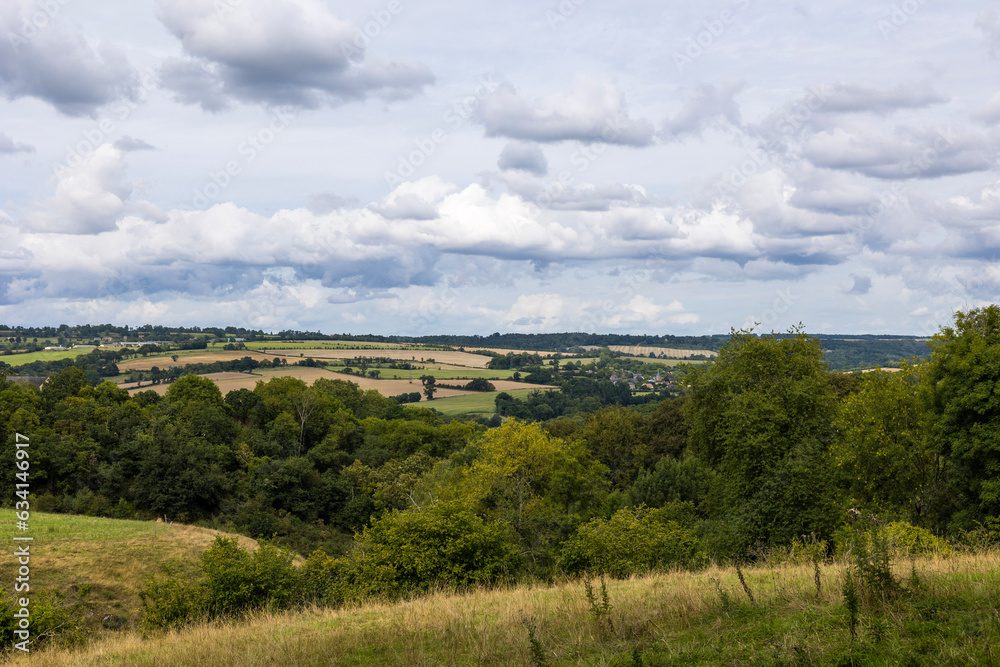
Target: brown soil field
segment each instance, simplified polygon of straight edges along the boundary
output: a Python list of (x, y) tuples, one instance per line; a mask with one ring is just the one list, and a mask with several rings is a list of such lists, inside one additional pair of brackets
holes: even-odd
[(179, 355), (177, 363), (173, 361), (170, 356), (162, 356), (130, 359), (117, 365), (122, 372), (141, 371), (148, 371), (154, 366), (164, 369), (177, 366), (183, 367), (188, 364), (203, 363), (212, 363), (218, 361), (230, 361), (243, 358), (248, 356), (260, 360), (266, 358), (270, 361), (275, 355), (264, 355), (251, 350), (231, 351), (209, 351), (186, 355)]

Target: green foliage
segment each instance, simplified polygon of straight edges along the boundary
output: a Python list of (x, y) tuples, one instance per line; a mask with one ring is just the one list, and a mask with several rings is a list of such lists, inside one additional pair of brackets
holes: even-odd
[(622, 578), (656, 568), (696, 566), (704, 561), (704, 554), (695, 532), (668, 518), (667, 510), (638, 507), (619, 510), (608, 520), (597, 518), (583, 525), (562, 547), (560, 564), (568, 573), (595, 572), (618, 578)]
[(969, 514), (975, 516), (1000, 516), (1000, 393), (996, 389), (1000, 380), (1000, 306), (991, 305), (955, 314), (955, 323), (933, 337), (923, 394), (930, 421), (929, 435), (936, 452), (952, 463), (951, 471), (961, 489), (978, 503)]
[(893, 548), (909, 556), (930, 554), (934, 553), (948, 556), (952, 551), (951, 545), (943, 539), (936, 536), (928, 530), (902, 521), (889, 522), (884, 529), (887, 537)]
[(141, 600), (142, 624), (146, 629), (171, 628), (178, 628), (201, 619), (207, 615), (208, 602), (207, 593), (202, 583), (180, 574), (165, 565), (163, 576), (150, 578), (138, 593)]
[(203, 618), (226, 617), (237, 617), (258, 609), (286, 609), (302, 603), (306, 592), (306, 582), (303, 575), (293, 564), (293, 554), (269, 544), (262, 544), (253, 554), (240, 547), (236, 539), (219, 536), (208, 550), (202, 554), (201, 565), (202, 578), (193, 580), (169, 568), (165, 568), (164, 576), (150, 578), (139, 594), (142, 601), (143, 623), (146, 628), (164, 628), (179, 627)]
[(734, 332), (711, 366), (693, 369), (687, 376), (689, 391), (685, 408), (692, 451), (718, 472), (718, 483), (714, 487), (714, 515), (723, 521), (717, 549), (738, 552), (755, 543), (780, 544), (790, 542), (797, 535), (813, 532), (823, 535), (830, 531), (834, 491), (823, 472), (829, 468), (827, 451), (835, 402), (818, 340), (793, 329), (788, 335), (755, 336), (745, 331)]
[(865, 374), (860, 381), (858, 389), (843, 398), (835, 423), (840, 436), (831, 448), (832, 459), (841, 476), (841, 483), (862, 505), (920, 516), (926, 509), (925, 494), (934, 481), (934, 458), (924, 447), (923, 414), (917, 391), (920, 371), (912, 366), (907, 366), (898, 373), (876, 372)]
[(848, 521), (836, 536), (838, 552), (846, 555), (851, 565), (850, 572), (852, 579), (856, 578), (858, 590), (862, 600), (870, 604), (887, 601), (899, 593), (899, 581), (892, 572), (893, 546), (884, 523), (878, 517), (851, 509), (848, 513)]

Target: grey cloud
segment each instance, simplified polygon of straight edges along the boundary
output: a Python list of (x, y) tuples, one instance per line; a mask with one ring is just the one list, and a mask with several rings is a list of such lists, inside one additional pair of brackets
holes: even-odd
[[(76, 116), (94, 115), (97, 108), (114, 101), (131, 97), (136, 93), (138, 77), (122, 52), (109, 44), (91, 45), (82, 33), (58, 24), (53, 18), (49, 24), (30, 33), (24, 30), (25, 18), (19, 13), (20, 3), (8, 2), (0, 6), (0, 32), (7, 35), (0, 43), (0, 94), (11, 100), (28, 97), (44, 100), (65, 115)], [(33, 4), (26, 7), (28, 15), (37, 13)]]
[(114, 142), (113, 146), (117, 149), (123, 152), (130, 152), (152, 150), (156, 150), (156, 147), (143, 140), (132, 137), (128, 135), (126, 135)]
[(630, 119), (624, 96), (613, 84), (600, 82), (586, 77), (577, 77), (572, 92), (567, 94), (559, 93), (536, 99), (521, 94), (509, 83), (502, 84), (496, 91), (481, 98), (476, 111), (478, 119), (483, 125), (487, 136), (543, 142), (577, 141), (637, 146), (647, 146), (653, 142), (655, 128), (647, 119)]
[(388, 203), (382, 206), (371, 206), (370, 208), (384, 218), (391, 220), (407, 219), (412, 220), (435, 220), (440, 216), (432, 204), (415, 194), (403, 194), (395, 197)]
[(793, 206), (818, 212), (834, 214), (844, 216), (863, 214), (876, 199), (875, 193), (869, 188), (857, 182), (857, 177), (840, 172), (823, 170), (808, 175), (798, 180), (795, 185), (796, 189), (789, 201)]
[(879, 179), (934, 178), (948, 175), (990, 170), (994, 165), (993, 147), (998, 143), (992, 139), (942, 128), (900, 128), (892, 135), (869, 133), (855, 133), (839, 128), (830, 132), (821, 132), (810, 137), (803, 148), (803, 156), (817, 167), (850, 170)]
[(526, 171), (539, 176), (543, 176), (548, 173), (548, 164), (543, 151), (538, 145), (520, 142), (511, 142), (505, 146), (498, 159), (498, 167), (503, 170), (519, 170)]
[(426, 66), (384, 59), (365, 50), (367, 38), (350, 23), (336, 18), (320, 0), (245, 0), (220, 17), (211, 0), (187, 0), (180, 2), (160, 1), (160, 20), (182, 43), (189, 57), (165, 61), (161, 71), (163, 85), (174, 92), (179, 102), (200, 105), (208, 111), (221, 111), (234, 101), (313, 108), (364, 99), (374, 93), (395, 99), (413, 96), (435, 80)]
[(308, 206), (309, 210), (318, 215), (328, 214), (334, 211), (350, 207), (356, 205), (358, 201), (356, 198), (338, 196), (332, 193), (319, 193), (310, 196)]
[(35, 147), (19, 142), (14, 141), (4, 133), (0, 132), (0, 155), (7, 154), (12, 154), (24, 152), (35, 152)]
[(741, 125), (740, 111), (734, 97), (745, 88), (745, 82), (738, 80), (733, 80), (719, 86), (708, 84), (703, 85), (694, 90), (681, 110), (673, 117), (665, 120), (661, 134), (667, 139), (674, 139), (689, 135), (697, 135), (714, 120), (720, 118), (737, 127)]
[(852, 286), (847, 293), (851, 295), (863, 295), (868, 294), (872, 286), (872, 278), (865, 276), (860, 276), (852, 274), (851, 277), (854, 281)]
[(838, 83), (827, 87), (826, 99), (822, 101), (822, 112), (862, 113), (867, 112), (885, 114), (898, 110), (922, 108), (935, 104), (946, 102), (948, 98), (936, 92), (927, 84), (901, 84), (891, 87), (885, 87), (863, 84), (852, 84)]

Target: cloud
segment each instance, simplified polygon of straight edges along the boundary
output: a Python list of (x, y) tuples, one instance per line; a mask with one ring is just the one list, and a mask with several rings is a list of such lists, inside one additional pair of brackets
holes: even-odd
[[(117, 100), (130, 98), (136, 93), (138, 77), (121, 51), (108, 43), (93, 46), (81, 32), (59, 24), (50, 12), (42, 11), (41, 3), (30, 0), (0, 3), (0, 33), (7, 36), (0, 40), (0, 94), (11, 100), (28, 97), (44, 100), (65, 115), (78, 116), (94, 115), (97, 108)], [(49, 16), (47, 25), (39, 28), (24, 18), (37, 15)]]
[(682, 109), (674, 116), (665, 120), (661, 133), (665, 139), (677, 139), (687, 135), (699, 135), (713, 120), (721, 119), (737, 127), (741, 126), (740, 111), (734, 97), (745, 88), (745, 81), (733, 80), (717, 87), (711, 84), (702, 85), (693, 91)]
[(542, 142), (580, 141), (587, 143), (603, 143), (645, 147), (653, 142), (654, 127), (648, 120), (630, 118), (624, 96), (614, 84), (579, 75), (574, 79), (571, 93), (552, 93), (542, 98), (530, 98), (520, 93), (509, 83), (502, 84), (496, 91), (482, 97), (476, 110), (479, 121), (483, 124), (487, 136)]
[(35, 152), (35, 147), (19, 142), (15, 142), (5, 134), (0, 131), (0, 155), (8, 154), (12, 154), (24, 152)]
[(498, 167), (502, 170), (522, 170), (542, 177), (548, 173), (548, 166), (545, 155), (539, 145), (521, 142), (510, 142), (505, 146), (498, 159)]
[(969, 133), (961, 133), (948, 128), (902, 128), (897, 129), (892, 135), (866, 130), (852, 131), (842, 128), (817, 133), (808, 139), (803, 148), (803, 156), (817, 167), (849, 170), (880, 179), (934, 178), (942, 176), (988, 170), (994, 166), (995, 158), (992, 154), (997, 143), (995, 139)]
[(847, 294), (852, 295), (864, 295), (869, 293), (872, 287), (872, 280), (870, 277), (851, 274), (851, 278), (853, 279), (853, 286), (848, 290)]
[(983, 33), (987, 40), (990, 50), (991, 55), (996, 56), (1000, 48), (1000, 22), (996, 10), (990, 10), (978, 16), (975, 22), (975, 26)]
[(972, 112), (972, 117), (986, 124), (997, 124), (1000, 120), (1000, 90), (991, 96), (987, 103), (979, 107)]
[(440, 216), (433, 205), (416, 194), (398, 194), (388, 204), (370, 207), (376, 212), (387, 220), (398, 220), (402, 219), (417, 220), (435, 220)]
[(870, 113), (887, 114), (898, 110), (923, 108), (948, 101), (948, 98), (934, 91), (930, 85), (925, 83), (909, 84), (900, 84), (890, 87), (853, 83), (837, 83), (830, 86), (825, 87), (826, 93), (821, 110), (825, 112), (854, 113)]
[(334, 16), (320, 0), (244, 0), (221, 14), (215, 0), (159, 0), (161, 22), (182, 42), (187, 57), (167, 60), (160, 71), (163, 85), (174, 92), (179, 102), (201, 105), (206, 111), (221, 111), (235, 101), (314, 108), (325, 105), (332, 106), (378, 94), (390, 98), (404, 98), (416, 94), (435, 79), (426, 66), (387, 59), (366, 51), (369, 38), (352, 24)]
[(318, 193), (309, 196), (308, 209), (317, 215), (321, 215), (334, 212), (334, 211), (354, 206), (358, 203), (358, 199), (350, 197), (344, 197), (331, 193)]
[(147, 202), (129, 202), (133, 189), (133, 184), (127, 180), (122, 151), (109, 144), (104, 144), (87, 157), (78, 167), (64, 171), (59, 176), (54, 195), (29, 211), (26, 217), (34, 230), (64, 234), (97, 234), (115, 229), (119, 220), (130, 212), (138, 211), (155, 218), (159, 216), (158, 210)]
[(113, 147), (124, 153), (130, 152), (152, 150), (156, 150), (156, 147), (143, 140), (132, 137), (128, 135), (125, 135), (113, 143)]

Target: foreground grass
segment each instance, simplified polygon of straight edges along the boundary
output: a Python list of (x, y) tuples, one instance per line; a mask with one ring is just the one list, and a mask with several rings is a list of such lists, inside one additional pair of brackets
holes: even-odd
[[(75, 591), (92, 589), (86, 598), (88, 611), (88, 628), (97, 629), (105, 615), (115, 615), (127, 626), (138, 622), (140, 603), (138, 592), (150, 575), (159, 573), (162, 564), (170, 563), (182, 572), (197, 573), (200, 554), (211, 545), (219, 531), (191, 526), (143, 521), (131, 521), (63, 514), (31, 512), (29, 532), (15, 531), (15, 515), (12, 509), (1, 509), (0, 514), (0, 541), (12, 546), (14, 533), (35, 537), (31, 547), (31, 584), (33, 591), (52, 589), (71, 597)], [(0, 560), (0, 583), (7, 592), (13, 591), (16, 570), (15, 559), (9, 556)], [(247, 548), (256, 548), (256, 541), (240, 536), (240, 543)]]
[[(440, 593), (398, 604), (368, 604), (344, 610), (308, 610), (302, 613), (257, 616), (244, 622), (195, 626), (182, 631), (146, 637), (133, 633), (95, 643), (77, 652), (54, 650), (14, 659), (13, 664), (52, 665), (331, 665), (811, 665), (992, 665), (1000, 635), (996, 604), (1000, 590), (1000, 559), (994, 552), (915, 561), (921, 582), (888, 604), (863, 609), (857, 639), (852, 642), (842, 596), (844, 566), (830, 564), (821, 568), (821, 590), (817, 596), (812, 566), (778, 566), (744, 571), (756, 603), (751, 605), (733, 570), (713, 568), (697, 573), (675, 572), (607, 583), (611, 612), (605, 617), (595, 618), (580, 581), (464, 594)], [(534, 626), (541, 656), (532, 656), (525, 619)], [(896, 575), (908, 581), (911, 563), (902, 562)]]

